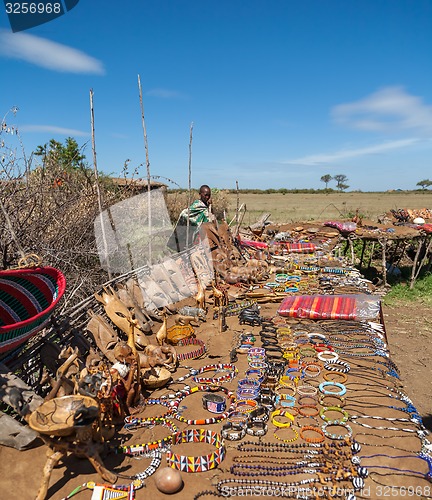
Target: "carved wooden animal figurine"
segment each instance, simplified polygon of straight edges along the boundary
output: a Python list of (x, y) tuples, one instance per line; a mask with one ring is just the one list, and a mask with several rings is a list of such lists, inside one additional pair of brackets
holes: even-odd
[(205, 290), (203, 286), (201, 284), (199, 280), (198, 279), (197, 285), (198, 289), (197, 293), (195, 297), (196, 305), (197, 307), (205, 310)]
[(144, 352), (148, 357), (151, 368), (153, 368), (156, 366), (163, 366), (170, 371), (174, 371), (177, 364), (177, 353), (174, 347), (169, 345), (160, 346), (150, 345), (146, 347)]
[(196, 324), (197, 323), (199, 322), (199, 318), (195, 316), (178, 315), (176, 319), (175, 318), (175, 323), (178, 325), (190, 325), (193, 320)]
[(108, 286), (102, 294), (95, 293), (94, 295), (96, 299), (104, 305), (105, 312), (113, 323), (126, 334), (129, 334), (133, 318), (130, 311), (120, 299), (112, 287)]
[(136, 343), (143, 347), (148, 344), (145, 334), (140, 330), (137, 324), (137, 320), (133, 316), (131, 312), (127, 307), (120, 299), (114, 290), (110, 287), (104, 288), (104, 292), (100, 295), (96, 293), (94, 294), (96, 299), (102, 303), (108, 316), (115, 325), (127, 335), (129, 340), (132, 333), (134, 334), (134, 338)]
[(65, 359), (64, 363), (57, 369), (56, 376), (54, 380), (45, 369), (40, 384), (50, 383), (52, 389), (45, 399), (47, 401), (56, 397), (74, 394), (80, 370), (79, 353), (78, 348), (72, 349), (72, 347), (68, 347), (63, 349), (59, 355), (60, 359)]
[(228, 295), (226, 289), (221, 289), (213, 280), (211, 283), (214, 303), (214, 307), (216, 308), (217, 307), (224, 306), (228, 305)]
[(161, 314), (163, 318), (163, 321), (161, 326), (158, 330), (155, 335), (157, 341), (159, 345), (162, 345), (166, 343), (167, 333), (167, 315), (165, 310), (163, 310)]
[(120, 299), (128, 308), (132, 310), (133, 317), (136, 319), (139, 327), (142, 331), (147, 333), (150, 332), (154, 324), (151, 318), (148, 316), (144, 307), (144, 304), (140, 305), (125, 284), (117, 284), (117, 293)]
[(118, 341), (118, 335), (104, 317), (94, 313), (91, 309), (88, 312), (91, 318), (86, 328), (91, 332), (97, 346), (110, 362), (114, 362), (115, 360), (112, 350)]
[(182, 316), (192, 316), (195, 320), (196, 322), (201, 321), (205, 322), (206, 320), (206, 312), (204, 309), (196, 307), (188, 306), (183, 306), (182, 308), (178, 310), (179, 315)]
[(112, 377), (113, 389), (112, 393), (114, 398), (119, 406), (120, 411), (130, 415), (131, 408), (135, 406), (139, 400), (140, 396), (140, 389), (137, 357), (128, 343), (124, 342), (119, 342), (114, 349), (115, 355), (117, 362), (112, 365), (110, 372)]

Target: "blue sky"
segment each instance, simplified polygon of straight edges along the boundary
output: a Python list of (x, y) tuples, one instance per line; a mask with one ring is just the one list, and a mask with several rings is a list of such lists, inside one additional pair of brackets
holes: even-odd
[(193, 122), (192, 186), (204, 183), (220, 188), (234, 188), (237, 179), (241, 188), (322, 188), (321, 175), (346, 174), (350, 190), (415, 189), (418, 181), (432, 178), (432, 0), (307, 0), (153, 1), (149, 0), (99, 1), (81, 0), (76, 7), (58, 19), (23, 32), (13, 33), (2, 4), (0, 16), (0, 60), (1, 70), (0, 113), (2, 117), (13, 106), (20, 108), (16, 116), (8, 114), (7, 123), (18, 127), (27, 155), (38, 145), (72, 136), (81, 144), (88, 143), (85, 153), (92, 166), (89, 96), (90, 88), (94, 93), (97, 162), (99, 170), (119, 176), (126, 159), (132, 168), (141, 164), (140, 175), (146, 177), (145, 154), (137, 80), (139, 73), (143, 91), (151, 173), (172, 179), (187, 188), (190, 126)]

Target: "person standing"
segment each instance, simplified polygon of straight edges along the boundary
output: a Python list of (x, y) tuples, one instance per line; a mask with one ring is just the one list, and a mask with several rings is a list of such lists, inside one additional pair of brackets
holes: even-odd
[(211, 211), (211, 188), (207, 185), (202, 185), (199, 190), (199, 199), (195, 200), (190, 206), (182, 210), (174, 230), (167, 244), (170, 249), (179, 252), (195, 243), (196, 242), (200, 226), (206, 222), (213, 222), (215, 218)]

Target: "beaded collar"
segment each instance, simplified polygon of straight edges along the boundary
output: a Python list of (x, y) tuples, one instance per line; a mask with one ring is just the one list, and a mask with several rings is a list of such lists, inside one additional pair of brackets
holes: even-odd
[(184, 443), (189, 443), (204, 442), (215, 446), (216, 450), (207, 455), (199, 456), (187, 456), (176, 454), (171, 450), (167, 452), (167, 462), (169, 466), (183, 472), (191, 473), (208, 471), (217, 467), (223, 461), (226, 452), (223, 439), (221, 435), (212, 431), (203, 429), (190, 429), (174, 434), (172, 442), (173, 445)]

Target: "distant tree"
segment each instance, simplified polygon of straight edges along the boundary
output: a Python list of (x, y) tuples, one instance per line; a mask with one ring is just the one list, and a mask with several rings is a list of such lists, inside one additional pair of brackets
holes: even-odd
[(34, 154), (42, 158), (42, 161), (45, 166), (50, 163), (55, 163), (67, 171), (83, 168), (84, 164), (85, 156), (81, 151), (76, 140), (69, 136), (66, 140), (64, 145), (56, 140), (51, 139), (48, 144), (46, 142), (43, 146), (39, 145)]
[(82, 152), (82, 147), (80, 148), (76, 140), (72, 137), (68, 137), (64, 144), (53, 139), (43, 145), (39, 145), (35, 151), (34, 155), (41, 158), (41, 165), (34, 171), (43, 178), (46, 177), (51, 178), (54, 185), (58, 186), (62, 186), (71, 179), (72, 175), (92, 185), (93, 179), (93, 171), (85, 161), (86, 157)]
[(425, 190), (427, 188), (432, 185), (432, 181), (428, 179), (424, 179), (424, 180), (418, 182), (416, 185), (421, 187)]
[(323, 175), (320, 179), (324, 184), (325, 182), (325, 189), (329, 188), (328, 187), (328, 183), (334, 178), (329, 174), (325, 174), (327, 175)]
[(342, 191), (348, 189), (349, 185), (345, 184), (348, 180), (347, 176), (343, 174), (338, 174), (333, 177), (333, 179), (337, 182), (337, 186), (336, 186), (339, 191)]

